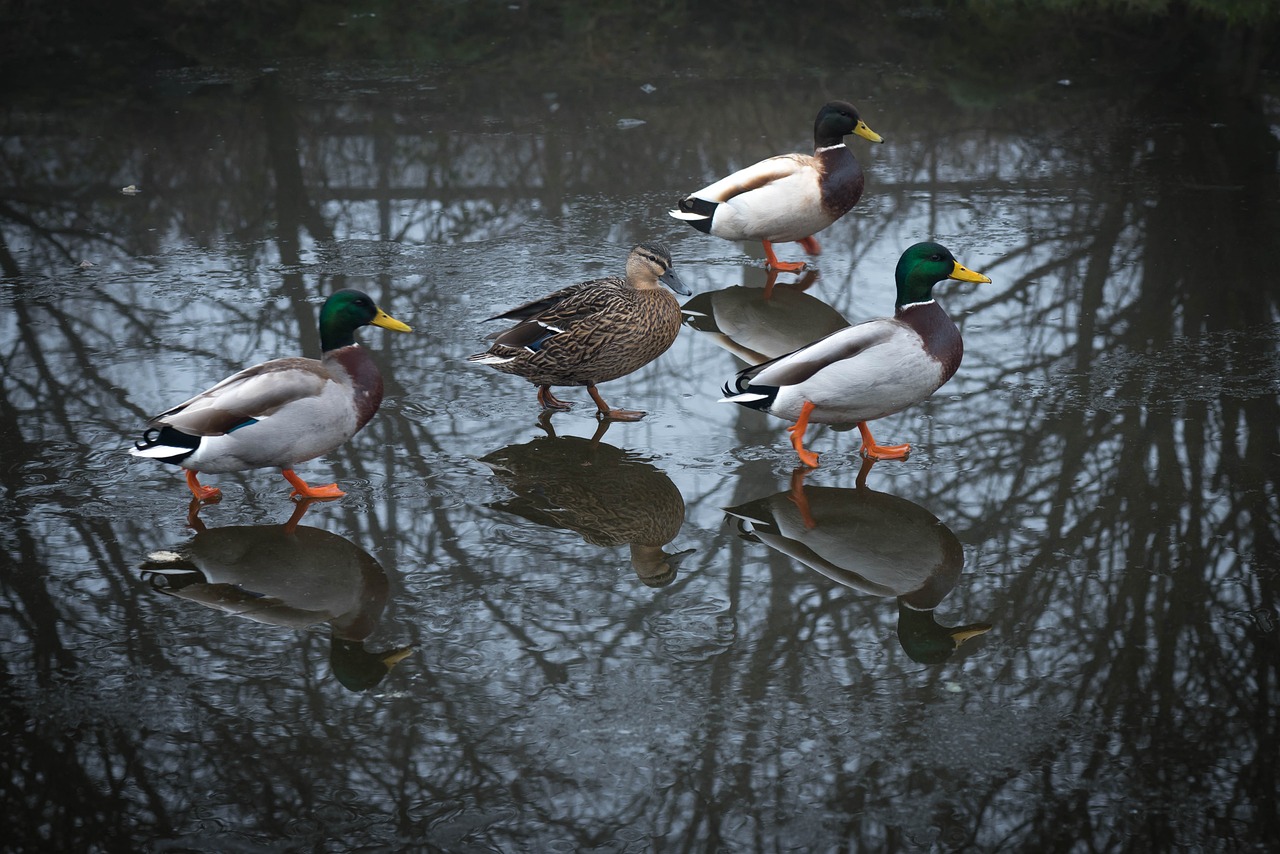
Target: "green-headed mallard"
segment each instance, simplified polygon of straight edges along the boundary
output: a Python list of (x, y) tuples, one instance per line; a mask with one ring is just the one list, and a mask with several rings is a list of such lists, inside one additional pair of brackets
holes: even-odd
[(963, 547), (952, 531), (924, 507), (896, 496), (866, 488), (864, 475), (871, 461), (865, 461), (856, 489), (804, 486), (803, 470), (793, 474), (790, 490), (725, 509), (739, 524), (744, 535), (798, 561), (835, 582), (863, 594), (899, 599), (898, 635), (903, 648), (913, 660), (926, 663), (944, 662), (963, 642), (992, 629), (988, 622), (945, 627), (936, 622), (935, 610), (960, 580), (964, 563)]
[(544, 409), (567, 410), (571, 405), (552, 396), (551, 386), (585, 386), (598, 407), (600, 417), (635, 421), (646, 413), (609, 408), (595, 385), (633, 373), (665, 352), (676, 339), (681, 323), (680, 304), (660, 286), (664, 284), (683, 296), (691, 293), (672, 269), (670, 250), (661, 244), (641, 243), (632, 249), (626, 262), (626, 278), (610, 277), (575, 284), (485, 320), (518, 320), (516, 326), (489, 336), (494, 342), (486, 352), (469, 356), (468, 361), (489, 365), (500, 371), (521, 376), (538, 387), (537, 400)]
[(903, 459), (910, 450), (910, 445), (880, 446), (874, 440), (866, 422), (891, 415), (928, 398), (954, 375), (961, 362), (964, 347), (959, 330), (931, 295), (934, 285), (945, 279), (989, 284), (990, 278), (961, 266), (947, 249), (933, 242), (914, 244), (903, 253), (896, 268), (897, 299), (895, 317), (870, 320), (833, 333), (788, 354), (737, 373), (732, 388), (726, 383), (724, 402), (733, 402), (792, 421), (792, 443), (805, 466), (817, 467), (818, 456), (802, 447), (807, 423), (856, 424), (863, 438), (863, 454), (872, 459)]
[(219, 489), (200, 485), (197, 473), (222, 473), (267, 467), (280, 467), (297, 495), (307, 498), (336, 498), (345, 494), (334, 484), (312, 488), (291, 470), (294, 465), (331, 452), (346, 442), (374, 416), (383, 398), (383, 383), (376, 365), (367, 351), (354, 341), (354, 330), (369, 324), (396, 331), (411, 331), (408, 326), (384, 313), (367, 294), (347, 288), (330, 296), (318, 315), (322, 352), (320, 360), (297, 357), (275, 359), (245, 369), (192, 398), (148, 420), (150, 426), (129, 453), (185, 467), (188, 486), (197, 499), (210, 502), (221, 497)]
[(730, 240), (761, 240), (769, 267), (785, 271), (800, 270), (805, 262), (779, 262), (773, 250), (772, 243), (798, 241), (811, 256), (821, 251), (814, 235), (833, 223), (856, 205), (864, 190), (864, 176), (861, 166), (843, 141), (851, 132), (878, 144), (884, 140), (867, 126), (851, 103), (833, 100), (821, 107), (814, 124), (814, 155), (796, 153), (774, 156), (738, 171), (680, 200), (670, 215), (685, 221), (700, 231)]
[[(335, 677), (349, 690), (360, 691), (377, 685), (395, 664), (411, 653), (411, 646), (377, 652), (366, 650), (363, 642), (377, 629), (389, 597), (389, 581), (381, 565), (360, 546), (334, 533), (295, 523), (302, 513), (297, 511), (288, 524), (207, 528), (196, 518), (191, 519), (197, 535), (181, 546), (152, 553), (139, 568), (157, 591), (262, 624), (299, 629), (326, 622), (331, 628), (330, 664)], [(303, 499), (297, 507), (302, 511), (311, 500)]]

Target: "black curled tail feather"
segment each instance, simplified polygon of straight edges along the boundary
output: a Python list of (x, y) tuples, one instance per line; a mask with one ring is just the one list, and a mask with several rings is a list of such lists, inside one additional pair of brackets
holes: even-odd
[[(779, 391), (777, 386), (751, 385), (747, 371), (738, 374), (731, 383), (725, 383), (722, 389), (726, 399), (750, 409), (766, 412), (770, 411)], [(756, 399), (746, 400), (734, 399), (736, 395), (744, 394), (759, 395)]]
[(694, 228), (706, 234), (710, 234), (714, 214), (719, 203), (691, 196), (680, 200), (677, 205), (682, 212), (695, 214), (705, 218), (696, 220), (685, 220)]
[[(194, 452), (200, 445), (202, 437), (186, 434), (168, 425), (148, 428), (134, 444), (134, 454), (150, 457), (168, 463), (179, 464)], [(173, 453), (163, 453), (170, 450)]]

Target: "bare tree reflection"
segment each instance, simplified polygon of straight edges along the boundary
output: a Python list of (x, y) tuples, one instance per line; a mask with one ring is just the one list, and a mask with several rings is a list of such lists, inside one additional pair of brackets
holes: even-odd
[[(938, 513), (966, 551), (967, 575), (945, 606), (998, 622), (991, 634), (942, 665), (920, 669), (892, 642), (899, 616), (839, 585), (822, 585), (720, 525), (721, 510), (777, 489), (772, 433), (713, 404), (730, 359), (705, 335), (683, 335), (668, 357), (628, 380), (661, 411), (624, 435), (672, 489), (649, 502), (669, 523), (641, 544), (662, 549), (677, 535), (698, 549), (659, 595), (599, 569), (604, 528), (569, 523), (565, 501), (526, 491), (521, 509), (581, 533), (580, 538), (532, 536), (524, 522), (476, 508), (511, 499), (470, 460), (477, 448), (587, 447), (588, 439), (518, 441), (504, 385), (460, 366), (486, 302), (508, 304), (560, 270), (584, 277), (651, 232), (673, 188), (790, 144), (789, 84), (672, 86), (642, 104), (647, 124), (623, 133), (597, 101), (537, 91), (453, 92), (415, 86), (315, 87), (280, 79), (197, 83), (194, 94), (158, 108), (112, 104), (50, 116), (6, 114), (7, 127), (36, 155), (5, 158), (0, 234), (5, 285), (0, 372), (2, 719), (7, 722), (0, 786), (18, 848), (206, 844), (215, 824), (228, 847), (360, 837), (374, 847), (640, 847), (656, 838), (682, 849), (838, 848), (1117, 849), (1262, 845), (1280, 835), (1275, 801), (1280, 662), (1276, 582), (1280, 565), (1277, 291), (1265, 283), (1278, 222), (1273, 107), (1208, 90), (1177, 101), (1071, 88), (1002, 110), (963, 109), (905, 84), (876, 109), (888, 143), (868, 164), (867, 210), (832, 227), (810, 295), (852, 321), (888, 311), (887, 273), (904, 245), (926, 236), (961, 245), (998, 284), (945, 297), (968, 342), (962, 371), (912, 424), (932, 435), (923, 454), (887, 474), (885, 492)], [(268, 640), (207, 609), (178, 608), (136, 579), (136, 557), (186, 537), (166, 476), (120, 463), (132, 429), (157, 400), (297, 344), (315, 353), (314, 304), (340, 284), (357, 284), (431, 337), (376, 354), (389, 389), (382, 415), (329, 461), (352, 495), (318, 512), (317, 525), (361, 546), (386, 572), (385, 645), (420, 650), (375, 691), (349, 694), (307, 664), (328, 654), (323, 633)], [(675, 237), (672, 250), (708, 293), (743, 285), (739, 251)], [(248, 525), (261, 503), (245, 480), (246, 501), (213, 512), (210, 533)], [(700, 132), (708, 125), (746, 129), (730, 139)], [(811, 503), (833, 485), (806, 485)], [(297, 819), (327, 815), (322, 831)]]

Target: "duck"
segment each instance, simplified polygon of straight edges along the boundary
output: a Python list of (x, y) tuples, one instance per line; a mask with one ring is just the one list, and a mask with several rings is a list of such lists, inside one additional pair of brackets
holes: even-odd
[(852, 103), (835, 99), (821, 106), (814, 123), (814, 154), (791, 153), (771, 157), (740, 170), (680, 199), (670, 215), (702, 232), (730, 240), (762, 241), (768, 268), (790, 272), (804, 269), (805, 262), (779, 262), (772, 245), (781, 242), (799, 242), (808, 254), (816, 256), (822, 251), (814, 235), (825, 229), (853, 208), (863, 194), (865, 177), (861, 166), (843, 140), (851, 133), (875, 143), (883, 143), (883, 138), (867, 126)]
[(910, 451), (910, 444), (882, 445), (876, 442), (866, 422), (892, 415), (927, 399), (956, 373), (963, 357), (963, 342), (959, 330), (933, 297), (933, 286), (945, 280), (990, 284), (991, 278), (962, 266), (948, 249), (935, 242), (920, 242), (903, 251), (895, 270), (897, 293), (894, 317), (869, 320), (837, 331), (782, 356), (742, 370), (724, 388), (723, 402), (734, 403), (791, 421), (791, 442), (804, 466), (818, 468), (818, 455), (804, 448), (803, 439), (808, 423), (856, 426), (862, 436), (862, 456), (875, 460), (905, 459)]
[(318, 313), (322, 358), (287, 357), (263, 362), (244, 369), (191, 398), (148, 419), (147, 428), (129, 453), (185, 468), (188, 487), (197, 501), (209, 503), (221, 500), (220, 489), (200, 484), (198, 475), (277, 467), (293, 488), (291, 497), (325, 500), (345, 495), (336, 483), (312, 487), (292, 470), (297, 464), (331, 452), (352, 438), (378, 412), (383, 396), (383, 382), (375, 361), (354, 339), (356, 329), (368, 325), (405, 333), (411, 327), (385, 313), (366, 293), (353, 289), (342, 289), (331, 295)]
[(865, 596), (896, 598), (898, 605), (898, 635), (900, 644), (909, 657), (920, 663), (940, 663), (948, 659), (961, 644), (992, 629), (986, 621), (948, 627), (937, 623), (936, 610), (961, 580), (964, 564), (964, 548), (952, 530), (926, 508), (900, 497), (866, 487), (866, 473), (874, 461), (865, 460), (855, 488), (804, 486), (804, 468), (792, 473), (790, 489), (724, 509), (728, 517), (736, 520), (742, 537), (763, 544), (834, 582)]
[(157, 592), (264, 625), (298, 629), (327, 624), (330, 631), (330, 666), (333, 676), (350, 691), (363, 691), (376, 686), (413, 648), (405, 646), (383, 650), (366, 649), (365, 643), (377, 630), (389, 598), (390, 582), (381, 564), (359, 545), (335, 533), (297, 524), (310, 500), (299, 500), (291, 520), (283, 525), (238, 525), (207, 528), (197, 516), (188, 520), (197, 533), (187, 543), (150, 553), (138, 569)]
[(838, 310), (805, 291), (817, 276), (817, 270), (809, 270), (796, 283), (779, 285), (770, 292), (756, 287), (736, 286), (699, 293), (683, 304), (682, 311), (686, 327), (704, 335), (747, 365), (756, 365), (789, 352), (815, 339), (851, 325)]
[(635, 422), (647, 413), (610, 407), (595, 386), (628, 375), (651, 362), (671, 348), (681, 327), (680, 303), (662, 285), (683, 296), (692, 293), (675, 272), (670, 251), (664, 244), (645, 242), (632, 247), (626, 262), (625, 277), (612, 276), (575, 284), (486, 319), (516, 321), (514, 327), (488, 335), (493, 342), (487, 351), (469, 356), (467, 361), (490, 366), (501, 372), (520, 376), (537, 386), (537, 401), (543, 410), (564, 411), (573, 405), (552, 395), (552, 386), (585, 386), (596, 405), (598, 418)]
[(588, 544), (605, 548), (628, 547), (630, 564), (640, 582), (654, 589), (674, 581), (679, 563), (693, 550), (668, 551), (665, 547), (677, 538), (685, 521), (685, 501), (677, 486), (664, 472), (639, 453), (601, 441), (610, 421), (601, 421), (594, 437), (557, 436), (548, 423), (544, 426), (548, 434), (525, 443), (503, 447), (478, 459), (513, 496), (486, 506), (552, 529), (572, 531)]

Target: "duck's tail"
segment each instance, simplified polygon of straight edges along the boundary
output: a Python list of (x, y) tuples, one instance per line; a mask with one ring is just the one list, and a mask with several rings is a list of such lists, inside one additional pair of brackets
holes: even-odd
[(715, 211), (720, 203), (691, 196), (680, 200), (677, 204), (677, 209), (670, 210), (669, 213), (672, 217), (686, 222), (701, 232), (710, 234)]
[(184, 433), (168, 425), (147, 429), (129, 452), (135, 456), (156, 459), (162, 462), (178, 465), (195, 451), (200, 445), (201, 437)]

